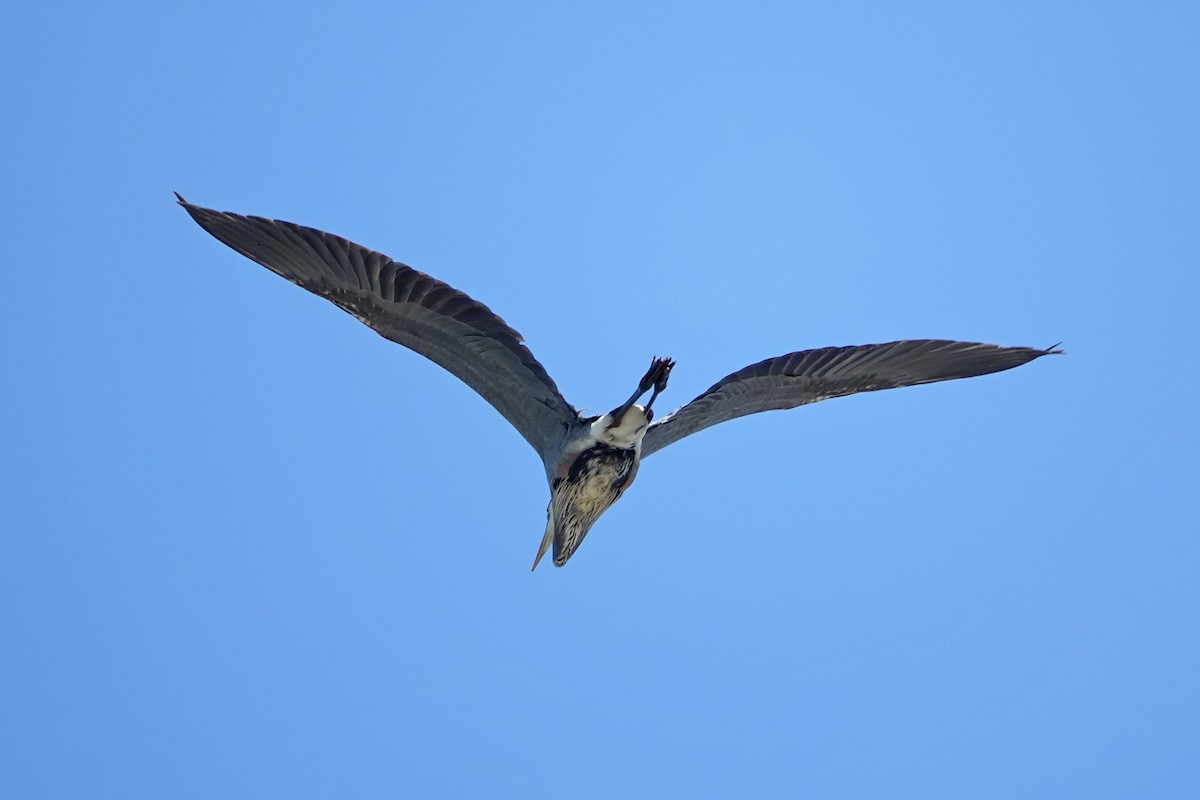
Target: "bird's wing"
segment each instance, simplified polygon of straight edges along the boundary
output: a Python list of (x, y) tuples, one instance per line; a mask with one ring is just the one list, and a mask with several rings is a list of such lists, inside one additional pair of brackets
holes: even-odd
[(326, 298), (386, 338), (407, 347), (432, 360), (466, 383), (499, 411), (545, 460), (577, 418), (576, 410), (565, 401), (547, 372), (522, 342), (522, 337), (486, 306), (434, 278), (342, 238), (318, 230), (280, 221), (215, 211), (178, 200), (199, 225), (226, 245), (314, 294)]
[(880, 344), (825, 348), (802, 351), (758, 362), (723, 378), (691, 402), (650, 425), (644, 437), (641, 454), (643, 458), (684, 437), (721, 422), (754, 413), (788, 408), (851, 394), (982, 375), (1016, 367), (1058, 350), (1016, 347), (938, 340), (911, 340)]

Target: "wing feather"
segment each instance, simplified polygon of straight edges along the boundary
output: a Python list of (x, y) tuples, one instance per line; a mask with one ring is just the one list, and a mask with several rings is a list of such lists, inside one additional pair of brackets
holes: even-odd
[(564, 399), (551, 378), (524, 344), (521, 336), (484, 305), (444, 283), (381, 254), (334, 235), (286, 222), (213, 210), (189, 204), (180, 197), (180, 203), (200, 226), (226, 245), (303, 288), (336, 304), (388, 339), (414, 350), (456, 375), (496, 408), (544, 459), (553, 452), (579, 415)]
[(725, 377), (692, 401), (654, 423), (646, 430), (641, 453), (643, 458), (687, 436), (721, 422), (764, 411), (784, 409), (851, 394), (982, 375), (1017, 367), (1045, 355), (1062, 352), (1053, 348), (1042, 349), (939, 340), (908, 340), (896, 342), (800, 351), (758, 362)]

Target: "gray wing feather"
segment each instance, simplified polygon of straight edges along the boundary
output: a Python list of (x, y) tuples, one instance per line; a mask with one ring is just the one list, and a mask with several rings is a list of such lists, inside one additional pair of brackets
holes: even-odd
[(180, 203), (200, 226), (226, 245), (312, 293), (328, 299), (389, 340), (405, 346), (426, 357), (458, 377), (494, 406), (543, 457), (552, 452), (578, 417), (576, 410), (566, 402), (545, 370), (524, 344), (521, 336), (484, 305), (444, 283), (381, 254), (325, 232), (285, 222), (206, 209), (180, 199)]
[(716, 424), (753, 413), (796, 407), (833, 397), (987, 374), (1017, 367), (1042, 356), (1062, 351), (939, 340), (909, 340), (889, 343), (805, 350), (758, 362), (725, 377), (689, 403), (650, 425), (641, 446), (643, 458), (682, 438)]

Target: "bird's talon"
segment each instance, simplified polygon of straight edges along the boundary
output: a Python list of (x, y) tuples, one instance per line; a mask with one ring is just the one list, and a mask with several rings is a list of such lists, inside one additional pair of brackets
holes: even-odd
[(656, 393), (661, 392), (666, 388), (669, 377), (675, 363), (673, 359), (668, 358), (658, 361), (658, 373), (654, 381), (654, 385)]

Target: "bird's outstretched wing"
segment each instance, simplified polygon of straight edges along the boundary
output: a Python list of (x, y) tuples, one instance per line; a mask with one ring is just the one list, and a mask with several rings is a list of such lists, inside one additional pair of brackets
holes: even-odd
[(524, 344), (520, 335), (484, 305), (444, 283), (381, 254), (325, 232), (285, 222), (206, 209), (179, 199), (180, 203), (200, 226), (226, 245), (312, 293), (328, 299), (388, 339), (412, 349), (454, 374), (494, 406), (545, 459), (577, 418), (576, 410), (566, 402), (545, 370)]
[(1044, 355), (1061, 352), (1052, 348), (1041, 349), (938, 340), (911, 340), (880, 344), (825, 348), (802, 351), (758, 362), (723, 378), (691, 402), (650, 425), (644, 437), (641, 454), (643, 458), (684, 437), (721, 422), (758, 412), (788, 408), (851, 394), (982, 375), (1020, 366)]

